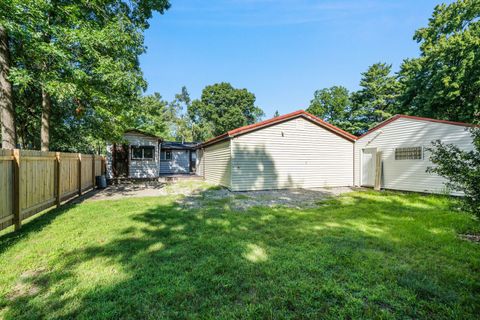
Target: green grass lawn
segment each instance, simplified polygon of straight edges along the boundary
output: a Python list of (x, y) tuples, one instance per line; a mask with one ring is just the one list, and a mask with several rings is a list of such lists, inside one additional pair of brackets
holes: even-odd
[(456, 204), (446, 197), (369, 191), (352, 193), (339, 198), (322, 202), (315, 209), (257, 208), (239, 212), (230, 211), (228, 200), (207, 201), (201, 209), (185, 209), (174, 196), (91, 202), (68, 206), (47, 213), (31, 221), (19, 233), (4, 233), (0, 238), (0, 318), (10, 319), (71, 318), (96, 319), (120, 318), (139, 319), (174, 318), (328, 318), (384, 318), (472, 319), (480, 315), (480, 245), (459, 238), (458, 233), (480, 233), (480, 223), (469, 215), (456, 211)]

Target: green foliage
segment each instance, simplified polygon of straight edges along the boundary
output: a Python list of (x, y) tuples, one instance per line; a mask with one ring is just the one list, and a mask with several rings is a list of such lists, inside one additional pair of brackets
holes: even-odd
[[(476, 319), (480, 308), (478, 261), (480, 257), (479, 245), (458, 238), (458, 233), (480, 232), (480, 224), (470, 216), (451, 210), (455, 201), (446, 197), (386, 192), (356, 192), (320, 203), (318, 207), (306, 209), (258, 207), (239, 212), (230, 209), (230, 203), (243, 200), (228, 196), (222, 199), (208, 197), (208, 193), (200, 190), (196, 197), (166, 196), (100, 201), (86, 201), (51, 211), (24, 224), (20, 232), (4, 234), (0, 238), (0, 318), (7, 319), (218, 319)], [(206, 205), (190, 208), (191, 202), (203, 198)]]
[(231, 84), (223, 82), (205, 87), (202, 92), (201, 99), (193, 101), (188, 110), (188, 115), (198, 129), (195, 133), (194, 139), (198, 141), (204, 140), (224, 133), (235, 128), (254, 123), (260, 119), (264, 114), (262, 110), (255, 105), (255, 95), (246, 89), (236, 89)]
[(402, 65), (399, 76), (403, 89), (400, 99), (401, 111), (415, 115), (457, 121), (472, 122), (480, 117), (480, 19), (480, 0), (458, 0), (448, 5), (443, 4), (436, 6), (427, 26), (416, 31), (414, 38), (420, 45), (421, 54), (419, 58), (406, 60)]
[(349, 132), (354, 132), (358, 131), (352, 120), (352, 107), (349, 90), (341, 86), (334, 86), (315, 91), (314, 96), (310, 103), (309, 107), (306, 111), (340, 128)]
[(199, 134), (196, 132), (197, 128), (188, 115), (187, 112), (191, 105), (191, 100), (190, 96), (186, 87), (185, 86), (181, 88), (181, 92), (175, 95), (175, 99), (170, 104), (174, 118), (172, 123), (173, 127), (171, 131), (174, 137), (174, 140), (182, 142), (183, 141), (195, 141), (195, 136)]
[(371, 127), (381, 122), (390, 117), (395, 113), (396, 101), (399, 91), (399, 84), (394, 75), (391, 75), (391, 65), (383, 63), (376, 63), (369, 67), (367, 71), (362, 74), (362, 78), (360, 82), (360, 90), (350, 94), (346, 88), (341, 86), (334, 86), (316, 91), (307, 111), (338, 127), (351, 133), (359, 135), (365, 132)]
[(141, 97), (139, 103), (134, 105), (133, 109), (128, 111), (128, 115), (126, 118), (128, 122), (128, 127), (140, 130), (147, 133), (161, 137), (165, 139), (169, 138), (168, 122), (170, 118), (168, 103), (164, 101), (159, 93), (155, 92), (154, 94)]
[(384, 63), (376, 63), (369, 67), (367, 71), (362, 74), (362, 78), (360, 82), (361, 89), (356, 92), (352, 93), (351, 99), (353, 104), (352, 111), (352, 119), (354, 131), (357, 135), (363, 133), (370, 128), (387, 119), (396, 113), (396, 98), (398, 97), (400, 86), (395, 76), (391, 74), (391, 65)]
[[(23, 145), (38, 148), (38, 139), (34, 138), (38, 133), (39, 122), (31, 119), (40, 117), (41, 108), (36, 107), (41, 104), (39, 92), (44, 91), (52, 97), (52, 124), (51, 146), (63, 146), (62, 150), (80, 147), (75, 145), (77, 140), (70, 137), (67, 129), (82, 127), (81, 134), (95, 140), (111, 140), (118, 139), (126, 126), (125, 116), (139, 103), (141, 92), (147, 87), (139, 65), (138, 57), (145, 51), (142, 32), (148, 27), (148, 20), (155, 11), (162, 13), (170, 6), (167, 0), (142, 0), (126, 1), (118, 0), (96, 1), (28, 1), (11, 0), (0, 2), (0, 23), (7, 27), (11, 39), (12, 63), (11, 80), (14, 86), (18, 127), (25, 132), (20, 138)], [(24, 126), (24, 121), (30, 125)]]
[(446, 185), (449, 190), (463, 191), (465, 197), (462, 197), (464, 208), (480, 217), (480, 129), (475, 127), (472, 131), (472, 136), (474, 140), (475, 149), (470, 151), (461, 150), (458, 146), (450, 144), (446, 144), (440, 141), (435, 141), (429, 149), (432, 153), (430, 159), (435, 166), (428, 168), (427, 172), (433, 172), (447, 179)]

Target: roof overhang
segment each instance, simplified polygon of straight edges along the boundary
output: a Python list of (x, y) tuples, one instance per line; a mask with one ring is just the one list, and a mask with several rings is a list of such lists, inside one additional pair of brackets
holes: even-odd
[(164, 140), (160, 137), (143, 131), (136, 129), (129, 129), (125, 131), (124, 134), (129, 133), (136, 133), (144, 135), (150, 137), (158, 139), (162, 141)]

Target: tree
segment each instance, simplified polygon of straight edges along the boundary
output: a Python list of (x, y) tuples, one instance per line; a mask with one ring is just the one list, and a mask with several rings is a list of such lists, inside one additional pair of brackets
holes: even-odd
[(1, 147), (7, 149), (12, 149), (16, 147), (16, 137), (15, 118), (12, 93), (12, 86), (9, 79), (10, 61), (9, 42), (7, 30), (0, 22), (0, 109), (1, 141)]
[[(40, 144), (44, 150), (50, 146), (50, 122), (56, 118), (55, 126), (63, 126), (65, 122), (79, 123), (82, 117), (83, 126), (93, 131), (89, 133), (103, 139), (117, 139), (123, 131), (125, 111), (130, 109), (139, 102), (141, 91), (147, 87), (139, 66), (138, 58), (145, 50), (142, 33), (148, 26), (148, 20), (155, 11), (162, 13), (170, 6), (167, 0), (136, 0), (132, 1), (110, 0), (92, 3), (91, 1), (19, 1), (12, 0), (13, 5), (2, 5), (0, 12), (0, 25), (6, 25), (10, 36), (10, 47), (13, 57), (10, 78), (14, 85), (14, 101), (25, 102), (29, 100), (15, 97), (33, 91), (40, 101), (41, 109), (20, 104), (16, 106), (19, 115), (24, 115), (34, 111), (41, 121), (33, 122), (32, 130), (39, 130), (41, 134)], [(70, 115), (73, 109), (76, 116), (62, 119), (60, 115)]]
[(183, 142), (186, 141), (194, 141), (194, 137), (196, 136), (196, 131), (195, 124), (191, 120), (187, 113), (191, 105), (191, 99), (187, 89), (185, 86), (183, 86), (180, 93), (176, 94), (174, 101), (170, 102), (176, 111), (176, 115), (174, 123), (175, 127), (174, 132), (175, 140)]
[(384, 63), (376, 63), (369, 67), (367, 71), (362, 74), (362, 78), (360, 82), (361, 89), (353, 93), (351, 98), (353, 103), (352, 112), (352, 117), (354, 120), (357, 134), (363, 133), (371, 127), (376, 125), (392, 116), (396, 111), (396, 100), (398, 96), (400, 88), (399, 84), (394, 75), (391, 75), (391, 65)]
[(471, 151), (465, 151), (454, 145), (450, 144), (446, 144), (440, 141), (435, 141), (428, 150), (432, 153), (430, 159), (435, 164), (426, 171), (435, 173), (447, 179), (446, 185), (450, 190), (461, 191), (465, 193), (462, 199), (464, 205), (464, 209), (473, 213), (480, 217), (480, 128), (473, 128), (472, 133), (475, 148)]
[(352, 107), (349, 90), (342, 86), (331, 86), (333, 87), (321, 89), (314, 92), (314, 97), (310, 103), (309, 107), (306, 111), (346, 131), (355, 132), (360, 128), (357, 128), (351, 118), (352, 112)]
[(202, 90), (201, 100), (194, 100), (188, 110), (188, 115), (192, 121), (199, 130), (196, 131), (194, 139), (198, 141), (203, 140), (219, 135), (236, 128), (257, 122), (264, 114), (262, 110), (255, 105), (255, 95), (246, 89), (236, 89), (230, 84), (225, 82), (207, 86)]
[(276, 110), (273, 117), (277, 117), (281, 115), (280, 114), (278, 110)]
[(418, 29), (415, 33), (414, 38), (420, 45), (420, 58), (405, 60), (401, 67), (399, 78), (404, 91), (400, 97), (401, 111), (410, 114), (454, 121), (472, 122), (480, 117), (480, 19), (480, 0), (459, 0), (448, 5), (444, 4), (436, 6), (427, 27)]
[(155, 92), (155, 94), (144, 96), (140, 99), (139, 103), (135, 105), (133, 109), (129, 111), (128, 124), (129, 128), (135, 128), (153, 135), (160, 136), (164, 138), (168, 138), (168, 123), (169, 119), (167, 115), (168, 111), (168, 103), (164, 101), (159, 93)]

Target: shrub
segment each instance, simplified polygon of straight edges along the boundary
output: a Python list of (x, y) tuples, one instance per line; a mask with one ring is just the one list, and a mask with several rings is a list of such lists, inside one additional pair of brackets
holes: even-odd
[(473, 128), (471, 131), (474, 143), (474, 150), (468, 151), (462, 150), (456, 146), (451, 144), (445, 144), (438, 140), (433, 142), (431, 147), (426, 149), (431, 153), (430, 159), (436, 166), (430, 167), (426, 171), (435, 173), (447, 179), (446, 187), (452, 190), (461, 191), (464, 193), (463, 201), (463, 208), (467, 211), (471, 212), (480, 217), (480, 128)]

